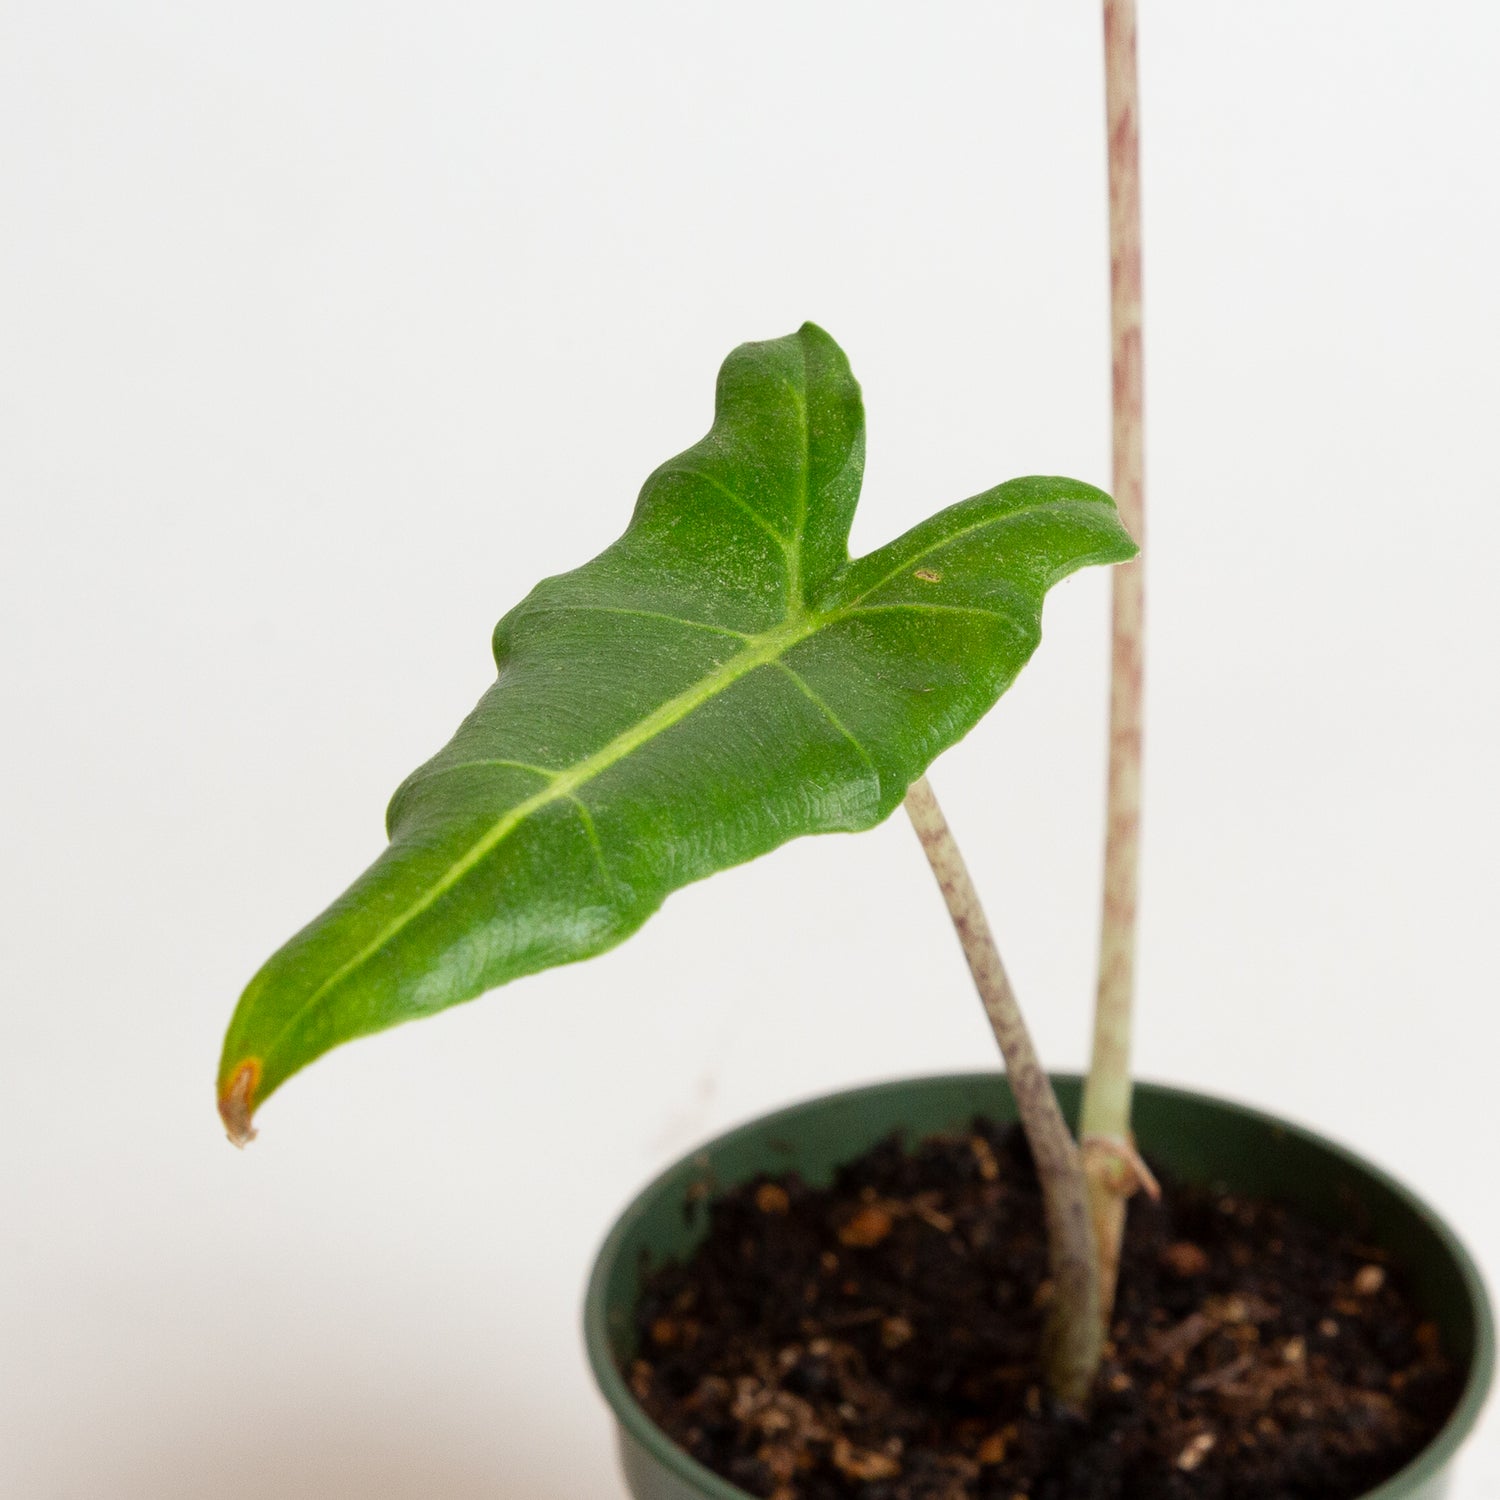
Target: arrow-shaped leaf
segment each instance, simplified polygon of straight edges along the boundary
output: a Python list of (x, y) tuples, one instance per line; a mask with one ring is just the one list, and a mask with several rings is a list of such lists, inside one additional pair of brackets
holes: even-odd
[(388, 811), (389, 847), (346, 893), (272, 957), (246, 988), (227, 1035), (219, 1077), (221, 1108), (232, 1135), (248, 1138), (252, 1110), (293, 1073), (336, 1044), (453, 1005), (519, 976), (603, 952), (634, 932), (674, 889), (806, 834), (867, 829), (886, 817), (933, 758), (967, 732), (1005, 690), (1037, 645), (1045, 590), (1084, 564), (1123, 561), (1135, 552), (1107, 495), (1073, 480), (1018, 479), (946, 509), (880, 550), (851, 563), (846, 543), (862, 477), (864, 442), (861, 397), (840, 348), (809, 324), (790, 338), (739, 347), (721, 368), (713, 429), (647, 479), (625, 535), (586, 566), (540, 583), (495, 629), (496, 681), (447, 746), (399, 788)]

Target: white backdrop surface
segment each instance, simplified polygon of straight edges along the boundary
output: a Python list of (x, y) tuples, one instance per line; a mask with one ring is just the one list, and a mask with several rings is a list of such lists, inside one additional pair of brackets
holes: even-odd
[[(316, 4), (12, 4), (0, 9), (0, 585), (3, 841), (0, 845), (0, 1495), (58, 1500), (569, 1500), (622, 1494), (576, 1328), (586, 1264), (614, 1211), (652, 1171), (708, 1133), (791, 1098), (874, 1077), (988, 1064), (991, 1043), (909, 829), (808, 841), (680, 894), (624, 949), (330, 1056), (266, 1107), (261, 1140), (241, 1157), (223, 1143), (210, 1088), (222, 1026), (250, 971), (379, 850), (384, 800), (486, 687), (492, 622), (540, 576), (584, 561), (620, 531), (644, 474), (707, 427), (714, 370), (730, 346), (818, 320), (846, 346), (866, 392), (871, 448), (857, 551), (1006, 476), (1041, 471), (1109, 482), (1101, 43), (1093, 4)], [(1251, 1100), (1349, 1140), (1421, 1189), (1500, 1270), (1494, 1162), (1500, 494), (1500, 9), (1490, 5), (1144, 3), (1141, 24), (1146, 251), (1150, 645), (1139, 1071)], [(1106, 579), (1080, 576), (1049, 602), (1044, 645), (1010, 697), (932, 773), (980, 880), (1045, 1056), (1060, 1068), (1085, 1059), (1101, 835)], [(1458, 1500), (1500, 1495), (1500, 1438), (1493, 1420), (1466, 1454)]]

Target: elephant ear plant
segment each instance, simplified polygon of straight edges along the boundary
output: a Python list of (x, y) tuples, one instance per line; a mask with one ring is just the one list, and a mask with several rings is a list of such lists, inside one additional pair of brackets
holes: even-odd
[(256, 1109), (294, 1073), (336, 1044), (450, 1007), (521, 976), (607, 951), (639, 928), (673, 890), (807, 834), (870, 829), (905, 801), (948, 901), (1005, 1058), (1043, 1183), (1055, 1290), (1045, 1359), (1056, 1395), (1081, 1405), (1098, 1365), (1101, 1337), (1099, 1290), (1083, 1163), (1035, 1055), (952, 838), (922, 773), (992, 707), (1037, 647), (1045, 592), (1081, 566), (1129, 560), (1137, 551), (1108, 495), (1075, 480), (1018, 478), (944, 509), (877, 551), (851, 561), (846, 544), (864, 469), (861, 394), (840, 348), (811, 323), (789, 337), (741, 346), (723, 363), (710, 433), (648, 477), (624, 535), (582, 568), (543, 581), (500, 622), (493, 636), (498, 678), (449, 743), (398, 788), (387, 813), (389, 847), (350, 889), (271, 957), (246, 988), (227, 1032), (218, 1079), (219, 1109), (232, 1140), (248, 1142)]

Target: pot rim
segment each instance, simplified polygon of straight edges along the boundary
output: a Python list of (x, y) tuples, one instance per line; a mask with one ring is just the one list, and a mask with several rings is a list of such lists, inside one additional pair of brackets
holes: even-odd
[[(709, 1500), (754, 1500), (750, 1495), (690, 1457), (647, 1414), (614, 1364), (606, 1311), (606, 1289), (625, 1238), (669, 1180), (704, 1153), (758, 1133), (837, 1098), (874, 1097), (919, 1087), (1006, 1077), (1002, 1071), (980, 1070), (911, 1076), (823, 1092), (754, 1117), (703, 1142), (654, 1176), (621, 1212), (595, 1256), (584, 1302), (583, 1330), (588, 1358), (596, 1381), (618, 1424), (650, 1455)], [(1206, 1104), (1226, 1114), (1297, 1137), (1373, 1180), (1431, 1225), (1458, 1272), (1468, 1299), (1474, 1330), (1474, 1347), (1467, 1378), (1454, 1410), (1432, 1441), (1407, 1465), (1358, 1500), (1399, 1500), (1444, 1470), (1477, 1422), (1493, 1377), (1496, 1355), (1496, 1331), (1489, 1295), (1475, 1261), (1447, 1221), (1409, 1187), (1361, 1155), (1307, 1127), (1234, 1100), (1168, 1084), (1136, 1080), (1135, 1090)], [(1078, 1073), (1051, 1073), (1055, 1082), (1078, 1083)]]

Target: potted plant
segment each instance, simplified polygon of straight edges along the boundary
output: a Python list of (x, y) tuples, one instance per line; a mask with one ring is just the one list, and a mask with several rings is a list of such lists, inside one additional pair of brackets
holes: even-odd
[[(446, 746), (402, 784), (388, 810), (389, 847), (346, 893), (273, 956), (247, 986), (225, 1037), (217, 1097), (230, 1138), (245, 1143), (257, 1108), (300, 1068), (339, 1043), (451, 1006), (526, 974), (600, 953), (629, 937), (677, 888), (809, 833), (868, 829), (904, 804), (942, 889), (1006, 1064), (1006, 1075), (920, 1080), (820, 1099), (731, 1133), (670, 1170), (627, 1211), (602, 1250), (587, 1302), (589, 1353), (620, 1423), (625, 1470), (636, 1495), (951, 1500), (958, 1496), (1434, 1496), (1485, 1392), (1494, 1344), (1482, 1288), (1461, 1245), (1406, 1191), (1338, 1148), (1254, 1112), (1166, 1089), (1132, 1088), (1129, 1054), (1140, 719), (1141, 476), (1139, 239), (1134, 137), (1133, 25), (1127, 5), (1109, 5), (1116, 498), (1065, 478), (1016, 479), (939, 512), (877, 551), (851, 561), (846, 543), (863, 472), (863, 405), (842, 350), (818, 327), (735, 350), (722, 366), (710, 433), (649, 476), (624, 535), (587, 565), (539, 584), (495, 629), (496, 682)], [(1054, 583), (1087, 564), (1117, 565), (1105, 917), (1094, 1057), (1087, 1079), (1050, 1079), (1040, 1063), (954, 839), (923, 773), (1000, 698), (1038, 644), (1043, 597)], [(1129, 1214), (1126, 1202), (1142, 1190), (1163, 1203)], [(909, 1157), (889, 1140), (933, 1138)]]
[[(1045, 1283), (1046, 1327), (1036, 1371), (1020, 1376), (1021, 1396), (1071, 1432), (1106, 1382), (1140, 1379), (1103, 1306), (1112, 1289), (1099, 1272), (1119, 1250), (1089, 1211), (1090, 1170), (1120, 1195), (1150, 1180), (1129, 1136), (1075, 1145), (1061, 1105), (1078, 1105), (1078, 1081), (1050, 1082), (1040, 1066), (951, 834), (921, 773), (1001, 695), (1037, 644), (1044, 592), (1087, 563), (1119, 563), (1136, 551), (1109, 497), (1074, 480), (1017, 479), (937, 513), (894, 542), (851, 563), (844, 547), (863, 465), (859, 390), (835, 342), (810, 324), (787, 338), (740, 347), (724, 362), (712, 431), (649, 478), (624, 537), (583, 568), (541, 583), (496, 629), (497, 682), (447, 746), (403, 784), (390, 805), (390, 847), (348, 892), (272, 957), (247, 987), (225, 1040), (219, 1106), (232, 1138), (249, 1140), (253, 1111), (299, 1068), (338, 1043), (464, 1001), (514, 977), (600, 952), (634, 932), (674, 888), (808, 832), (869, 828), (904, 802), (941, 883), (1007, 1063), (1009, 1091), (989, 1077), (932, 1080), (827, 1099), (737, 1133), (673, 1170), (627, 1213), (603, 1254), (588, 1303), (591, 1353), (624, 1424), (627, 1461), (639, 1494), (743, 1494), (668, 1442), (648, 1421), (630, 1382), (643, 1251), (660, 1257), (689, 1247), (682, 1209), (712, 1185), (751, 1184), (768, 1227), (814, 1189), (771, 1181), (791, 1167), (810, 1184), (900, 1126), (913, 1135), (956, 1130), (981, 1202), (999, 1174), (1003, 1142), (967, 1132), (976, 1112), (1020, 1118), (1031, 1144), (1049, 1252), (1024, 1294), (1027, 1307)], [(1450, 1235), (1399, 1188), (1327, 1144), (1242, 1110), (1165, 1090), (1146, 1091), (1133, 1124), (1148, 1153), (1184, 1178), (1362, 1214), (1378, 1239), (1348, 1271), (1348, 1315), (1384, 1314), (1388, 1256), (1413, 1279), (1417, 1311), (1384, 1375), (1419, 1384), (1467, 1381), (1462, 1402), (1415, 1478), (1429, 1480), (1477, 1409), (1489, 1363), (1488, 1317), (1471, 1266)], [(1219, 1310), (1150, 1330), (1166, 1369), (1239, 1401), (1263, 1368), (1228, 1352), (1253, 1334), (1288, 1369), (1323, 1355), (1230, 1291), (1195, 1240), (1167, 1239), (1162, 1255), (1181, 1292)], [(836, 1243), (867, 1262), (903, 1214), (950, 1242), (957, 1205), (881, 1189), (862, 1228), (842, 1203), (814, 1200)], [(808, 1438), (864, 1494), (901, 1471), (898, 1455), (840, 1435)], [(1179, 1474), (1212, 1473), (1211, 1451), (1230, 1442), (1192, 1414), (1180, 1417)], [(975, 1472), (1002, 1471), (1008, 1419), (969, 1432)], [(1423, 1325), (1442, 1322), (1442, 1364)], [(800, 1494), (770, 1467), (773, 1494)]]

